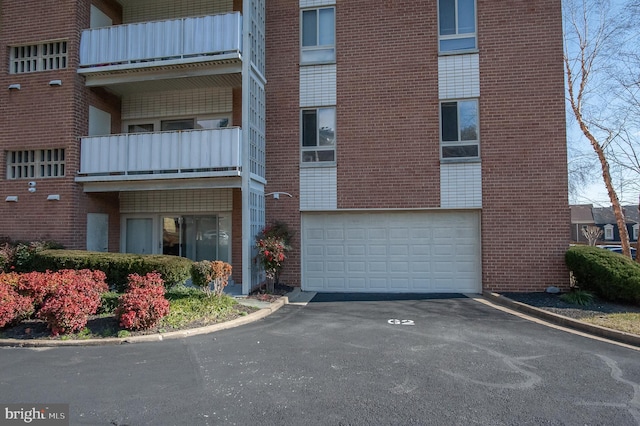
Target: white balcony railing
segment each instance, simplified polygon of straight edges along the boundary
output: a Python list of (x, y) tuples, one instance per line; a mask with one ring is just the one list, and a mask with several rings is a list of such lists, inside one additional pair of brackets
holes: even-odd
[(81, 138), (81, 160), (78, 181), (106, 180), (155, 179), (201, 176), (238, 176), (241, 169), (241, 128), (236, 128), (210, 130), (194, 130), (167, 132), (121, 134)]
[(212, 56), (228, 53), (241, 53), (242, 39), (242, 15), (238, 12), (224, 14), (162, 21), (147, 22), (83, 30), (80, 51), (80, 68), (101, 67), (114, 65)]

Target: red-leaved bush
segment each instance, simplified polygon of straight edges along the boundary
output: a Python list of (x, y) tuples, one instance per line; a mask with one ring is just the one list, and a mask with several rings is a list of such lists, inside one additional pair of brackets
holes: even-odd
[(33, 303), (30, 298), (19, 294), (16, 290), (19, 279), (19, 275), (15, 273), (0, 273), (0, 328), (12, 324), (30, 316), (33, 312)]
[(105, 281), (106, 275), (101, 271), (86, 270), (63, 270), (43, 273), (39, 279), (48, 281), (46, 285), (41, 282), (37, 285), (32, 284), (32, 290), (39, 294), (43, 292), (42, 287), (46, 288), (48, 292), (45, 296), (36, 316), (46, 321), (53, 335), (78, 331), (85, 327), (89, 316), (96, 313), (100, 305), (100, 295), (109, 290)]
[(44, 273), (40, 272), (31, 272), (20, 274), (18, 276), (17, 290), (22, 294), (31, 298), (36, 308), (36, 309), (43, 303), (45, 298), (50, 295), (53, 294), (59, 281), (52, 279), (52, 273), (48, 272)]
[(158, 324), (161, 319), (169, 313), (169, 303), (164, 296), (165, 292), (164, 283), (159, 273), (154, 272), (141, 276), (135, 273), (128, 276), (128, 289), (119, 299), (118, 307), (116, 310), (116, 315), (120, 322), (120, 326), (126, 329), (135, 330), (148, 329), (153, 327)]

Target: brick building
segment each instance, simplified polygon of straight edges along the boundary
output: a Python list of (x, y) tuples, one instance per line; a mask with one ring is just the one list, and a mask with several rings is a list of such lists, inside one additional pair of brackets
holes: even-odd
[(561, 11), (559, 1), (499, 2), (484, 0), (397, 1), (275, 0), (4, 0), (1, 13), (0, 42), (5, 53), (0, 63), (0, 234), (15, 239), (53, 239), (70, 248), (179, 255), (197, 260), (215, 258), (232, 262), (235, 280), (246, 293), (261, 280), (253, 260), (253, 238), (265, 223), (284, 220), (296, 234), (281, 281), (314, 291), (429, 292), (531, 291), (568, 282), (562, 256), (569, 243)]

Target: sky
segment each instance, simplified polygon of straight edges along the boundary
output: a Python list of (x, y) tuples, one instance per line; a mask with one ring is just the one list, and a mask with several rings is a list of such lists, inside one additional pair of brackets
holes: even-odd
[[(579, 185), (574, 193), (569, 193), (569, 200), (570, 204), (592, 204), (603, 207), (609, 207), (611, 203), (604, 184), (602, 176), (602, 172), (600, 164), (593, 149), (580, 130), (570, 108), (567, 108), (567, 137), (569, 153), (569, 162), (576, 156), (576, 153), (590, 159), (595, 160), (590, 175), (590, 180), (583, 185)], [(611, 173), (615, 190), (622, 205), (637, 205), (639, 194), (638, 185), (633, 189), (629, 183), (624, 184), (620, 170), (616, 168), (613, 164), (610, 164)], [(626, 3), (626, 0), (610, 0), (609, 13), (613, 15), (621, 10), (622, 5)], [(631, 39), (637, 38), (640, 31), (636, 35), (632, 35)], [(636, 180), (636, 176), (632, 176), (630, 179)], [(591, 81), (592, 86), (595, 81)]]

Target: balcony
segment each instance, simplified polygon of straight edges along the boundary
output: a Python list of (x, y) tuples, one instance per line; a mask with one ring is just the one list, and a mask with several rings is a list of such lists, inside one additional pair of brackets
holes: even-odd
[(80, 169), (75, 180), (82, 183), (99, 182), (156, 181), (173, 179), (196, 178), (220, 178), (239, 177), (241, 173), (241, 128), (230, 128), (226, 129), (121, 134), (81, 138), (81, 150)]
[(148, 74), (153, 74), (155, 78), (172, 78), (235, 73), (241, 72), (242, 35), (242, 15), (238, 12), (224, 14), (160, 21), (146, 22), (84, 30), (81, 37), (79, 73), (87, 76), (87, 86), (116, 84), (124, 82), (143, 81), (149, 78)]

